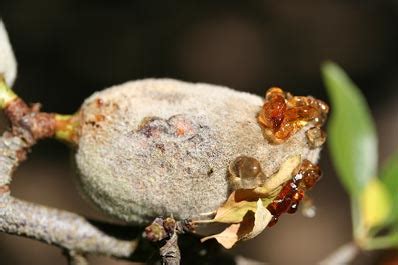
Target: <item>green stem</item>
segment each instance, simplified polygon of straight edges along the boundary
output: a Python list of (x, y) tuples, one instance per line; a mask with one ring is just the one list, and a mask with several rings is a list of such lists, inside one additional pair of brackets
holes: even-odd
[(77, 114), (73, 115), (69, 115), (55, 114), (56, 126), (55, 138), (58, 140), (69, 143), (76, 144), (78, 139), (78, 131), (79, 127), (78, 116)]
[[(55, 130), (55, 136), (54, 134), (55, 139), (68, 143), (77, 144), (78, 139), (79, 123), (79, 114), (73, 115), (64, 115), (55, 113), (52, 117), (54, 117), (56, 127)], [(4, 109), (12, 102), (18, 98), (18, 97), (13, 91), (6, 83), (3, 75), (0, 73), (0, 110)]]
[(365, 250), (370, 250), (385, 249), (389, 248), (398, 247), (398, 233), (391, 233), (391, 234), (384, 236), (377, 237), (373, 238), (371, 238), (361, 247)]
[(353, 196), (351, 198), (351, 208), (352, 222), (352, 226), (354, 238), (355, 240), (360, 242), (366, 239), (368, 234), (363, 223), (363, 222), (360, 217), (360, 208), (358, 199)]
[(17, 98), (17, 96), (13, 91), (6, 83), (3, 75), (0, 74), (0, 109), (4, 109), (10, 102)]

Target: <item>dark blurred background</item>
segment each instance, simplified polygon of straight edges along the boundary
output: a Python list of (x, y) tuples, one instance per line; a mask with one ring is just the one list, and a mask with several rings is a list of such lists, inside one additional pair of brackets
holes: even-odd
[[(209, 1), (158, 1), (148, 0), (142, 1), (0, 0), (0, 14), (7, 27), (19, 64), (19, 75), (14, 88), (20, 96), (28, 101), (43, 103), (45, 111), (71, 113), (77, 110), (84, 99), (95, 91), (130, 80), (152, 77), (169, 77), (195, 82), (205, 82), (228, 86), (261, 95), (271, 86), (279, 86), (296, 94), (311, 94), (327, 101), (319, 70), (321, 62), (330, 59), (342, 65), (360, 87), (367, 98), (377, 122), (380, 139), (380, 161), (398, 148), (398, 90), (398, 1), (367, 0), (302, 1), (233, 1), (229, 0)], [(325, 149), (321, 163), (324, 169), (324, 177), (312, 193), (318, 209), (317, 217), (308, 220), (300, 215), (283, 216), (278, 224), (255, 239), (241, 244), (233, 250), (244, 256), (272, 264), (315, 264), (339, 246), (351, 239), (349, 200), (335, 176)], [(13, 194), (21, 198), (99, 218), (107, 219), (82, 201), (73, 183), (74, 172), (71, 166), (69, 149), (55, 141), (42, 141), (33, 151), (29, 159), (17, 172), (12, 186)], [(0, 264), (66, 264), (60, 250), (31, 240), (0, 234)], [(384, 264), (384, 252), (361, 254), (357, 264)], [(92, 258), (93, 264), (128, 264), (104, 258)]]

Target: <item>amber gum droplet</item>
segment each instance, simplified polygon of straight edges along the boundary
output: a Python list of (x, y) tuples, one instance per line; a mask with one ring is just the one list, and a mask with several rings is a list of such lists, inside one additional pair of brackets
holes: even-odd
[(306, 196), (303, 198), (301, 210), (302, 215), (308, 218), (312, 218), (315, 217), (316, 213), (316, 208), (312, 200), (309, 196)]
[(229, 169), (229, 176), (235, 189), (248, 189), (255, 188), (261, 184), (264, 180), (265, 176), (261, 168), (260, 162), (256, 159), (252, 157), (244, 156), (239, 156), (230, 164)]
[(313, 123), (315, 127), (321, 127), (325, 122), (329, 108), (326, 103), (310, 96), (306, 97), (302, 96), (294, 96), (289, 93), (285, 93), (282, 89), (273, 87), (267, 91), (264, 104), (258, 116), (258, 121), (262, 128), (265, 136), (271, 143), (282, 143), (288, 139), (303, 127), (309, 123)]
[(300, 203), (305, 197), (305, 192), (312, 188), (321, 177), (321, 172), (319, 166), (314, 164), (307, 160), (303, 160), (299, 170), (295, 176), (284, 184), (280, 192), (277, 196), (267, 207), (273, 216), (273, 218), (268, 225), (268, 228), (276, 224), (279, 219), (280, 215), (284, 213), (289, 213), (291, 214), (296, 212)]
[(321, 128), (317, 127), (313, 127), (306, 131), (306, 136), (308, 144), (309, 145), (312, 150), (321, 146), (325, 143), (326, 139), (326, 134)]

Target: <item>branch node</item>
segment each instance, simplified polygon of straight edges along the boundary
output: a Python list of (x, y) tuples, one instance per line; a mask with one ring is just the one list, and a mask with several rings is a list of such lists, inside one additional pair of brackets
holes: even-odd
[(150, 241), (159, 243), (159, 248), (162, 264), (167, 265), (176, 265), (180, 264), (181, 257), (180, 250), (178, 244), (178, 235), (194, 231), (195, 227), (191, 219), (185, 219), (181, 221), (177, 221), (171, 217), (164, 218), (162, 217), (158, 217), (150, 225), (145, 228), (143, 236)]
[(73, 251), (65, 250), (64, 253), (67, 258), (68, 262), (69, 265), (87, 265), (89, 264), (87, 259), (86, 259), (85, 255), (76, 251)]

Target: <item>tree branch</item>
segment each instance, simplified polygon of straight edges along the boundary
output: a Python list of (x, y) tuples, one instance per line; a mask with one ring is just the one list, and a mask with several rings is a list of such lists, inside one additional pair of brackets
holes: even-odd
[[(143, 244), (139, 246), (137, 240), (133, 241), (127, 238), (134, 238), (132, 231), (127, 232), (128, 226), (117, 226), (88, 220), (76, 214), (20, 200), (11, 196), (9, 186), (11, 182), (13, 172), (26, 157), (29, 150), (38, 140), (53, 135), (49, 129), (54, 128), (53, 124), (44, 120), (53, 116), (44, 115), (36, 109), (27, 109), (26, 105), (22, 104), (23, 112), (18, 108), (6, 108), (6, 113), (12, 124), (12, 132), (5, 132), (0, 138), (0, 232), (31, 238), (63, 248), (68, 258), (70, 265), (86, 265), (87, 261), (85, 257), (86, 254), (96, 254), (129, 259), (135, 258), (148, 260), (148, 245)], [(218, 263), (241, 264), (241, 261), (224, 252), (216, 242), (201, 243), (196, 236), (192, 235), (182, 240), (186, 263), (191, 264)], [(177, 264), (180, 259), (180, 252), (177, 240), (177, 234), (192, 230), (187, 219), (174, 223), (162, 222), (162, 226), (167, 229), (164, 237), (158, 239), (164, 241), (165, 245), (161, 246), (160, 257), (165, 264)]]
[(349, 264), (353, 261), (360, 251), (359, 247), (353, 242), (349, 242), (341, 246), (332, 253), (326, 258), (318, 263), (321, 265), (326, 265), (345, 264)]
[[(12, 124), (12, 133), (6, 131), (0, 138), (0, 231), (11, 234), (24, 236), (64, 248), (72, 253), (92, 253), (125, 258), (130, 257), (136, 248), (137, 242), (118, 239), (103, 232), (94, 225), (84, 218), (70, 212), (54, 209), (40, 205), (19, 200), (11, 196), (9, 185), (11, 181), (13, 172), (21, 162), (25, 159), (30, 147), (34, 145), (37, 140), (50, 136), (54, 127), (52, 123), (45, 120), (52, 116), (39, 112), (37, 108), (28, 108), (26, 104), (19, 99), (12, 102), (6, 107), (5, 112)], [(83, 264), (84, 258), (75, 256), (70, 262), (79, 260), (80, 264)]]
[(82, 253), (88, 253), (106, 255), (127, 258), (133, 253), (137, 243), (133, 241), (120, 240), (106, 234), (90, 223), (84, 218), (70, 212), (53, 209), (43, 206), (19, 200), (7, 195), (3, 195), (0, 200), (2, 207), (0, 210), (0, 231), (16, 235), (24, 236), (42, 241), (46, 243), (58, 246), (68, 250), (72, 250)]
[[(9, 186), (11, 182), (13, 172), (25, 158), (30, 148), (39, 140), (45, 138), (54, 137), (74, 144), (78, 133), (76, 129), (79, 125), (76, 116), (39, 112), (40, 104), (29, 105), (15, 94), (9, 86), (14, 80), (16, 72), (16, 63), (4, 28), (0, 19), (0, 110), (3, 110), (11, 124), (11, 129), (0, 137), (0, 232), (27, 237), (63, 248), (68, 259), (70, 265), (88, 265), (85, 254), (98, 254), (122, 258), (144, 258), (148, 261), (148, 241), (143, 240), (138, 243), (127, 238), (134, 238), (133, 234), (123, 232), (124, 239), (120, 239), (119, 230), (126, 230), (127, 226), (104, 225), (98, 222), (88, 220), (76, 214), (20, 200), (11, 196)], [(248, 264), (244, 259), (237, 259), (222, 250), (218, 243), (214, 242), (201, 243), (197, 236), (190, 235), (181, 239), (183, 250), (186, 257), (181, 257), (179, 248), (178, 235), (191, 230), (188, 220), (177, 221), (166, 218), (166, 222), (162, 222), (165, 233), (163, 238), (159, 238), (160, 256), (164, 264), (179, 264), (181, 258), (185, 259), (187, 264)]]
[(69, 265), (88, 265), (88, 262), (85, 256), (81, 254), (74, 251), (69, 251), (64, 254), (67, 256), (68, 262)]

